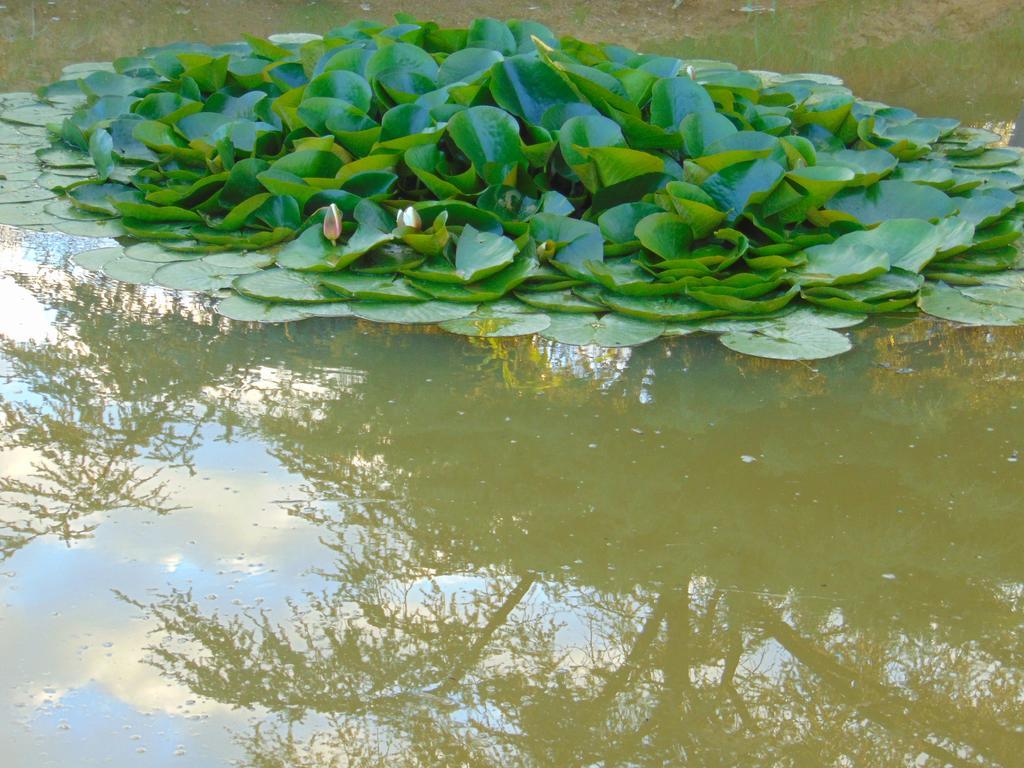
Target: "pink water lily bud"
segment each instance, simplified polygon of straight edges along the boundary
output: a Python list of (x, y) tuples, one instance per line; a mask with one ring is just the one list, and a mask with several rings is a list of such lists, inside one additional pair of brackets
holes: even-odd
[(332, 203), (324, 208), (325, 214), (323, 222), (323, 235), (335, 246), (342, 233), (342, 213), (336, 204)]
[(555, 255), (557, 248), (555, 241), (547, 240), (537, 245), (537, 254), (540, 259), (545, 260), (550, 260)]
[(414, 207), (410, 206), (399, 211), (397, 215), (397, 222), (398, 226), (416, 230), (422, 229), (422, 220), (420, 215)]
[(685, 70), (687, 76), (692, 80), (696, 80), (696, 73), (695, 69), (692, 65), (688, 65)]

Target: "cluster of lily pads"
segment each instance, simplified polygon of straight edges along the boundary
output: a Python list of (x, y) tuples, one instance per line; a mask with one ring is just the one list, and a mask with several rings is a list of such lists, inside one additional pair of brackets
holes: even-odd
[(0, 222), (122, 238), (122, 245), (81, 254), (77, 263), (123, 281), (214, 293), (221, 313), (234, 319), (271, 322), (319, 316), (353, 316), (381, 322), (437, 323), (450, 332), (480, 336), (541, 335), (561, 343), (625, 346), (698, 331), (717, 333), (725, 345), (743, 353), (789, 359), (823, 357), (849, 350), (849, 339), (837, 332), (870, 314), (915, 311), (974, 325), (1024, 324), (1024, 158), (992, 132), (856, 98), (835, 77), (740, 71), (728, 63), (642, 54), (617, 45), (558, 38), (537, 22), (480, 19), (460, 30), (400, 17), (393, 27), (359, 21), (319, 35), (283, 35), (224, 45), (174, 44), (108, 63), (74, 65), (37, 94), (0, 94)]

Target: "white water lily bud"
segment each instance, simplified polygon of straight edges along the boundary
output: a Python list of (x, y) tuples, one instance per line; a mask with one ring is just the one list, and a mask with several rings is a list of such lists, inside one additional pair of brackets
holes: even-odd
[(410, 206), (399, 211), (396, 218), (398, 226), (404, 227), (415, 230), (422, 230), (422, 218), (414, 207)]
[(696, 80), (696, 73), (695, 69), (692, 65), (688, 65), (685, 70), (687, 76), (692, 80)]
[(555, 242), (550, 240), (547, 240), (537, 245), (537, 254), (540, 259), (545, 260), (550, 260), (555, 254), (557, 250), (557, 246)]
[(336, 204), (332, 203), (324, 208), (325, 214), (323, 222), (323, 234), (334, 246), (342, 233), (342, 213)]

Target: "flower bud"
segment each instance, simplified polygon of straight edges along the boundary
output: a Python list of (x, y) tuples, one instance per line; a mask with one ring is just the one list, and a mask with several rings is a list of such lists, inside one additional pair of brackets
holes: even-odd
[(551, 240), (547, 240), (537, 245), (537, 255), (542, 260), (550, 260), (555, 254), (557, 250), (557, 246), (555, 242)]
[(687, 76), (692, 80), (696, 80), (696, 73), (695, 69), (692, 65), (688, 65), (685, 70)]
[(414, 230), (422, 230), (422, 220), (420, 215), (414, 207), (410, 206), (399, 211), (396, 218), (398, 226)]
[(332, 203), (324, 208), (325, 214), (323, 222), (323, 233), (325, 238), (335, 245), (342, 233), (342, 213), (336, 204)]

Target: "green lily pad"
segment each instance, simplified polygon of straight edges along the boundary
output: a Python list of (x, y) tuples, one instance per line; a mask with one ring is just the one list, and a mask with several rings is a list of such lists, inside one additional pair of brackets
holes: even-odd
[(971, 223), (960, 220), (947, 220), (935, 225), (921, 219), (891, 219), (870, 230), (854, 232), (843, 236), (836, 241), (836, 245), (856, 245), (869, 247), (888, 254), (891, 267), (920, 273), (938, 254), (971, 245), (975, 229)]
[(315, 303), (341, 301), (343, 298), (321, 286), (319, 278), (313, 274), (299, 273), (277, 268), (272, 268), (236, 277), (232, 285), (240, 294), (257, 299), (296, 303)]
[(811, 360), (828, 358), (845, 353), (852, 348), (850, 340), (842, 334), (826, 328), (812, 326), (801, 328), (786, 328), (776, 332), (769, 329), (763, 329), (756, 332), (732, 332), (723, 334), (719, 339), (722, 344), (733, 351), (752, 356), (780, 360)]
[(845, 214), (866, 227), (893, 219), (910, 219), (937, 220), (953, 214), (957, 208), (955, 201), (938, 189), (905, 181), (885, 180), (868, 187), (845, 190), (834, 197), (829, 204), (829, 209)]
[(989, 149), (975, 156), (956, 158), (953, 162), (957, 167), (975, 169), (994, 169), (1012, 165), (1021, 161), (1022, 155), (1019, 150), (1011, 148)]
[(480, 280), (501, 270), (512, 262), (517, 250), (515, 243), (507, 237), (479, 231), (468, 224), (463, 230), (457, 244), (455, 258), (455, 272), (463, 281), (468, 283)]
[(165, 264), (159, 267), (153, 275), (153, 283), (171, 289), (179, 290), (211, 292), (232, 286), (233, 282), (239, 275), (254, 272), (259, 268), (224, 267), (202, 260), (196, 260)]
[(437, 301), (426, 301), (414, 303), (392, 302), (359, 302), (352, 307), (353, 315), (362, 319), (382, 323), (405, 324), (434, 324), (467, 316), (475, 311), (477, 305)]
[(54, 229), (65, 234), (82, 237), (105, 238), (116, 238), (124, 236), (126, 232), (120, 220), (112, 219), (110, 220), (80, 221), (62, 220), (55, 220), (50, 222)]
[(1024, 307), (1014, 305), (1010, 303), (998, 303), (1000, 296), (1008, 295), (1012, 303), (1017, 294), (1011, 289), (1005, 289), (1010, 293), (1006, 294), (1000, 291), (979, 297), (972, 297), (960, 289), (941, 283), (929, 283), (923, 288), (919, 301), (920, 308), (929, 315), (970, 325), (999, 326), (1010, 326), (1024, 324)]
[(122, 282), (140, 285), (151, 284), (155, 273), (161, 265), (155, 263), (139, 261), (128, 257), (123, 256), (104, 263), (101, 269), (106, 276)]
[(558, 291), (532, 292), (516, 292), (516, 297), (526, 304), (539, 309), (552, 312), (592, 314), (605, 309), (604, 305), (588, 301), (578, 296), (570, 290), (560, 290)]
[(82, 252), (75, 254), (72, 258), (73, 262), (78, 266), (89, 271), (100, 272), (109, 263), (116, 259), (121, 258), (124, 254), (124, 250), (119, 247), (107, 247)]
[(869, 245), (854, 243), (845, 243), (840, 240), (832, 244), (815, 246), (804, 251), (806, 263), (794, 269), (790, 273), (798, 283), (805, 286), (824, 285), (839, 285), (864, 281), (887, 271), (890, 267), (890, 260), (887, 253)]
[(217, 313), (230, 319), (246, 322), (270, 323), (291, 322), (306, 319), (312, 316), (308, 310), (318, 305), (284, 303), (278, 302), (270, 303), (238, 295), (232, 295), (218, 302), (216, 309)]
[(532, 335), (545, 329), (551, 324), (551, 318), (545, 314), (530, 314), (516, 313), (503, 316), (498, 314), (489, 313), (482, 315), (475, 314), (438, 323), (442, 329), (459, 335), (496, 338)]
[(657, 339), (666, 329), (665, 324), (660, 322), (650, 322), (609, 313), (602, 316), (577, 314), (552, 316), (548, 327), (540, 331), (540, 335), (547, 339), (571, 346), (595, 346), (611, 348), (636, 346)]

